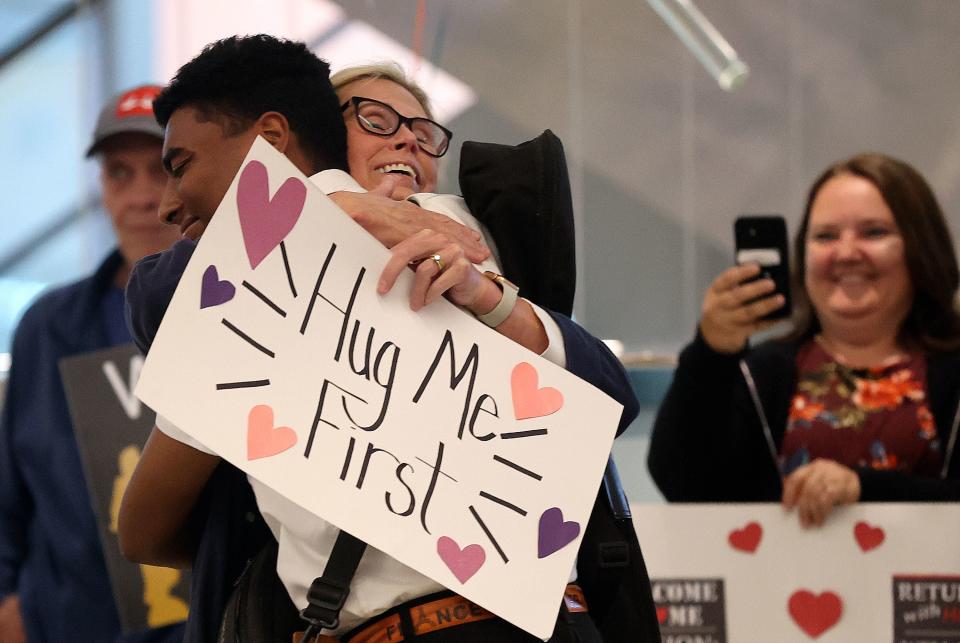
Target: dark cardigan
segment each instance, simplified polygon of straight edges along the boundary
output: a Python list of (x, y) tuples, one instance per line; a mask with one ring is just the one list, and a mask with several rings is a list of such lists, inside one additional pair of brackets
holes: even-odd
[[(783, 484), (739, 361), (743, 359), (752, 378), (777, 452), (780, 448), (796, 386), (797, 343), (771, 341), (738, 355), (726, 355), (713, 351), (699, 335), (681, 353), (672, 384), (660, 408), (653, 430), (648, 459), (649, 471), (667, 500), (678, 502), (734, 501), (739, 502), (780, 501)], [(960, 459), (954, 455), (956, 438), (953, 434), (960, 406), (960, 351), (927, 354), (927, 394), (947, 468), (944, 478), (922, 478), (895, 471), (882, 471), (865, 468), (857, 470), (862, 486), (861, 501), (960, 501)]]

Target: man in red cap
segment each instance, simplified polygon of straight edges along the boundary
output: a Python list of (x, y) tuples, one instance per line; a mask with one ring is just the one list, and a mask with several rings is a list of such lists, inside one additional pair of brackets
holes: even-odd
[(176, 239), (176, 230), (159, 222), (157, 212), (166, 181), (161, 161), (163, 132), (153, 115), (152, 104), (161, 87), (141, 86), (115, 96), (102, 108), (87, 155), (99, 161), (103, 208), (109, 214), (118, 245), (90, 277), (46, 293), (26, 311), (15, 335), (6, 398), (0, 421), (0, 640), (4, 643), (71, 641), (106, 642), (182, 641), (182, 625), (123, 637), (57, 363), (63, 358), (131, 342), (123, 317), (123, 290), (133, 264), (142, 257), (164, 250)]

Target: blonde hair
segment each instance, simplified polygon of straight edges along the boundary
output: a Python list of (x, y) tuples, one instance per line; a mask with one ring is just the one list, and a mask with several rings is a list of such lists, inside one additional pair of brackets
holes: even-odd
[(395, 83), (410, 92), (422, 107), (428, 118), (434, 118), (427, 94), (417, 83), (410, 78), (398, 63), (390, 61), (349, 67), (341, 70), (330, 76), (330, 80), (335, 91), (339, 94), (340, 89), (348, 84), (360, 80), (372, 80), (384, 79)]

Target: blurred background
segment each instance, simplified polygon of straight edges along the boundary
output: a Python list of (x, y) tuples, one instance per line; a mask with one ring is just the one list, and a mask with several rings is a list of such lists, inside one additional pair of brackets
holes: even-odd
[(696, 0), (697, 6), (749, 66), (751, 74), (733, 91), (724, 91), (648, 3), (631, 0), (483, 0), (479, 3), (450, 0), (99, 0), (0, 0), (0, 209), (4, 223), (0, 241), (0, 380), (4, 379), (11, 334), (25, 306), (44, 288), (85, 275), (107, 253), (112, 236), (97, 203), (95, 164), (82, 159), (100, 103), (113, 92), (148, 81), (163, 83), (207, 42), (232, 34), (266, 32), (306, 41), (335, 67), (387, 58), (399, 60), (429, 90), (441, 119), (455, 132), (440, 191), (456, 192), (457, 142), (470, 139), (515, 144), (551, 128), (564, 141), (578, 219), (576, 318), (596, 335), (619, 342), (645, 410), (616, 447), (622, 476), (633, 501), (659, 499), (645, 473), (646, 438), (655, 408), (669, 380), (671, 359), (693, 335), (703, 290), (732, 259), (732, 224), (739, 213), (782, 213), (792, 227), (799, 219), (808, 184), (832, 161), (866, 150), (882, 151), (910, 162), (931, 181), (957, 237), (960, 217), (960, 1), (943, 0)]

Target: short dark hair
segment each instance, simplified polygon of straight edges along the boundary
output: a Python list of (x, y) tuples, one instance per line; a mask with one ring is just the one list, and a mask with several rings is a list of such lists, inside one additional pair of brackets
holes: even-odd
[(314, 171), (333, 168), (347, 170), (346, 131), (338, 100), (329, 79), (329, 65), (310, 51), (304, 43), (286, 40), (263, 34), (249, 36), (232, 36), (207, 45), (200, 54), (180, 68), (171, 82), (154, 101), (154, 114), (163, 128), (177, 109), (187, 106), (194, 107), (203, 118), (220, 124), (228, 136), (244, 131), (265, 112), (275, 111), (284, 115), (304, 152), (314, 165)]
[(794, 337), (807, 340), (820, 331), (820, 324), (812, 307), (804, 284), (806, 236), (813, 202), (821, 189), (830, 179), (846, 174), (865, 179), (875, 186), (890, 209), (904, 241), (906, 267), (914, 290), (912, 305), (901, 327), (899, 340), (904, 345), (931, 351), (950, 350), (960, 347), (960, 316), (956, 300), (960, 279), (960, 271), (949, 229), (941, 208), (933, 192), (921, 174), (907, 163), (880, 153), (862, 153), (834, 164), (818, 177), (809, 190), (804, 213), (795, 241), (794, 295), (797, 306)]

